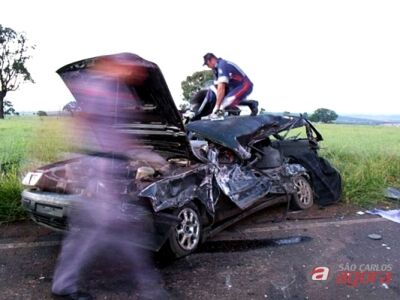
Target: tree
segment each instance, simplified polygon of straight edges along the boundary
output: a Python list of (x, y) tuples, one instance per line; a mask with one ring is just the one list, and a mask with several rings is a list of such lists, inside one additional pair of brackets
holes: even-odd
[(331, 110), (324, 108), (318, 108), (320, 109), (315, 110), (313, 114), (311, 115), (309, 119), (312, 121), (317, 122), (330, 123), (338, 118), (338, 115), (332, 110)]
[(213, 79), (213, 74), (211, 70), (205, 70), (203, 71), (198, 71), (194, 73), (190, 76), (187, 76), (186, 80), (185, 80), (181, 82), (181, 86), (183, 91), (183, 100), (186, 101), (190, 101), (193, 96), (206, 85), (207, 82)]
[(47, 113), (45, 111), (41, 111), (41, 110), (37, 112), (37, 115), (41, 117), (46, 116), (47, 116)]
[(11, 101), (4, 100), (3, 105), (4, 115), (10, 115), (14, 114), (15, 115), (19, 115), (15, 110), (12, 105)]
[(72, 115), (71, 116), (75, 115), (73, 114), (82, 110), (76, 101), (71, 101), (65, 105), (64, 106), (62, 110), (66, 112), (68, 112)]
[(0, 24), (0, 119), (4, 119), (4, 99), (8, 91), (14, 91), (18, 89), (21, 83), (28, 81), (34, 82), (29, 71), (27, 69), (25, 65), (27, 60), (31, 58), (28, 54), (29, 50), (35, 48), (32, 46), (28, 46), (26, 36), (22, 33), (17, 33), (12, 28), (4, 27)]

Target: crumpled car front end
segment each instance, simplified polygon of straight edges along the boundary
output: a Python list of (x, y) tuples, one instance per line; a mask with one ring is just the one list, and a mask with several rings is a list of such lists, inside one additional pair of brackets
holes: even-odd
[[(70, 229), (70, 219), (88, 209), (95, 211), (96, 206), (102, 204), (97, 201), (98, 196), (112, 193), (109, 212), (114, 211), (117, 218), (131, 225), (136, 222), (140, 223), (141, 228), (145, 229), (142, 235), (148, 235), (153, 238), (145, 240), (152, 243), (145, 245), (141, 242), (140, 246), (154, 250), (160, 249), (166, 238), (171, 227), (175, 226), (179, 220), (167, 209), (183, 204), (171, 201), (162, 208), (148, 197), (141, 195), (141, 192), (154, 183), (170, 177), (186, 177), (189, 172), (197, 174), (199, 165), (192, 165), (188, 159), (172, 159), (164, 165), (153, 161), (144, 161), (136, 157), (112, 158), (112, 164), (114, 171), (110, 169), (106, 178), (99, 177), (95, 172), (99, 172), (98, 166), (104, 159), (104, 155), (98, 154), (96, 155), (88, 155), (46, 166), (27, 174), (22, 182), (27, 187), (22, 194), (22, 205), (35, 222), (53, 229), (65, 231)], [(87, 222), (78, 221), (82, 227), (93, 226), (87, 218)], [(197, 187), (193, 183), (189, 188)], [(142, 152), (141, 156), (145, 157)]]

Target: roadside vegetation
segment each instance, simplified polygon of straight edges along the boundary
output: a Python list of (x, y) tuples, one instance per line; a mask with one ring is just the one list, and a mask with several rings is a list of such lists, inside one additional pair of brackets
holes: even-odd
[(69, 118), (45, 117), (10, 117), (0, 121), (0, 222), (16, 220), (26, 217), (24, 212), (20, 206), (20, 196), (22, 189), (21, 182), (24, 174), (28, 171), (47, 163), (53, 162), (70, 149), (68, 141), (67, 124)]
[(322, 149), (321, 154), (329, 159), (340, 171), (342, 175), (344, 184), (344, 192), (342, 198), (347, 202), (367, 206), (376, 204), (384, 199), (383, 196), (384, 189), (388, 187), (400, 187), (400, 127), (383, 126), (318, 124), (317, 127), (322, 134), (325, 140), (320, 144)]
[[(384, 189), (391, 186), (400, 188), (400, 128), (396, 127), (323, 124), (317, 124), (317, 129), (324, 135), (324, 140), (321, 144), (321, 154), (329, 159), (340, 171), (343, 177), (344, 187), (343, 200), (348, 203), (352, 203), (364, 206), (372, 206), (382, 202)], [(20, 194), (22, 190), (21, 180), (26, 172), (47, 163), (53, 162), (61, 158), (63, 154), (71, 150), (70, 137), (68, 132), (70, 117), (33, 117), (14, 117), (0, 120), (0, 222), (27, 218), (20, 206)]]

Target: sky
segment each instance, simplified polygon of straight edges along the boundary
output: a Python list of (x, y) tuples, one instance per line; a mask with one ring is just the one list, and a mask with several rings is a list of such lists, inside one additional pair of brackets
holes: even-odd
[(71, 62), (95, 56), (124, 52), (131, 52), (158, 64), (162, 71), (175, 101), (178, 105), (182, 97), (181, 82), (194, 72), (207, 69), (202, 66), (204, 53), (211, 52), (235, 63), (245, 71), (254, 84), (253, 93), (248, 97), (260, 101), (260, 106), (271, 112), (312, 112), (318, 108), (329, 108), (340, 114), (400, 114), (400, 1), (340, 0), (292, 0), (269, 1), (251, 0), (205, 0), (197, 1), (167, 0), (59, 1), (41, 1), (1, 0), (0, 24), (25, 32), (30, 42), (36, 46), (31, 59), (27, 65), (36, 83), (25, 83), (18, 91), (8, 93), (6, 99), (11, 100), (17, 111), (59, 110), (74, 98), (54, 71)]

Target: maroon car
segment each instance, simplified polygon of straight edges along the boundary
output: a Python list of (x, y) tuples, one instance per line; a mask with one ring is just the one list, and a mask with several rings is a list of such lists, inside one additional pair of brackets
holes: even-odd
[[(57, 72), (65, 82), (81, 108), (79, 114), (85, 114), (85, 100), (72, 82), (82, 82), (95, 89), (87, 79), (87, 70), (104, 58), (128, 60), (132, 68), (139, 67), (147, 72), (146, 78), (140, 81), (118, 79), (113, 82), (107, 100), (115, 115), (107, 121), (114, 130), (135, 141), (130, 148), (121, 152), (111, 148), (107, 151), (81, 146), (81, 156), (42, 167), (26, 175), (22, 183), (27, 187), (22, 194), (22, 204), (35, 222), (59, 230), (69, 230), (69, 218), (79, 210), (79, 203), (88, 198), (87, 183), (98, 161), (104, 158), (112, 159), (121, 171), (111, 186), (117, 186), (115, 208), (128, 223), (140, 219), (143, 234), (151, 235), (152, 239), (134, 240), (136, 244), (157, 251), (164, 248), (178, 257), (193, 252), (201, 242), (224, 228), (257, 211), (278, 203), (286, 202), (296, 209), (308, 209), (316, 202), (322, 206), (340, 200), (341, 180), (339, 173), (324, 159), (318, 155), (318, 142), (323, 138), (309, 121), (303, 117), (268, 115), (229, 117), (219, 120), (200, 120), (184, 125), (161, 72), (157, 65), (134, 54), (123, 53), (114, 55), (91, 58), (72, 63), (61, 68)], [(95, 181), (95, 192), (90, 192), (90, 200), (96, 206), (95, 195), (111, 185), (100, 178)], [(304, 134), (298, 135), (302, 128)]]

